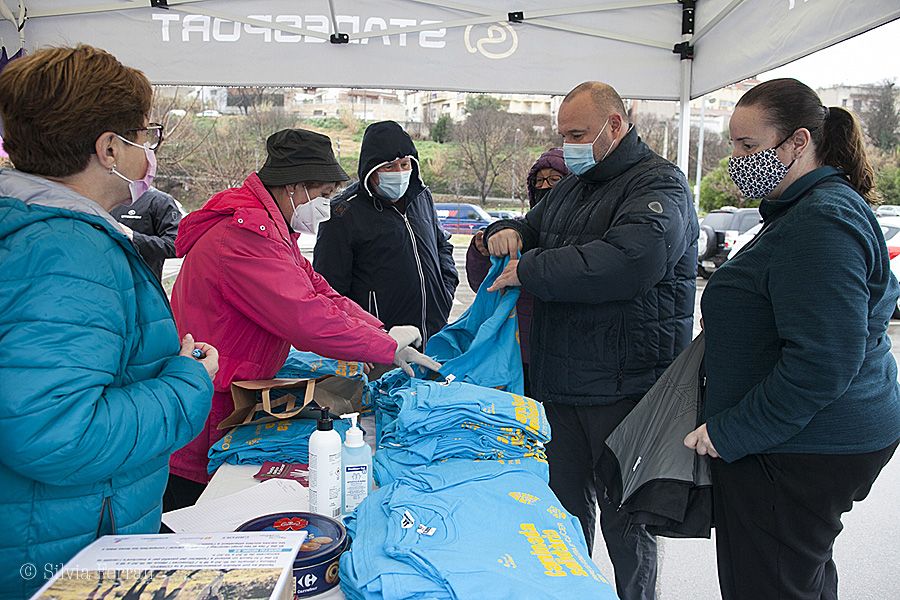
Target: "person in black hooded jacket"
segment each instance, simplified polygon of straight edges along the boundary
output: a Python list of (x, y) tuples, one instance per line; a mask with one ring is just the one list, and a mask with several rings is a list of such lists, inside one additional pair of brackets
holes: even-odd
[(362, 142), (358, 170), (358, 180), (331, 202), (331, 219), (320, 224), (312, 265), (338, 293), (347, 296), (384, 323), (386, 327), (403, 324), (416, 324), (421, 330), (423, 342), (446, 325), (458, 280), (453, 254), (453, 247), (437, 218), (431, 193), (422, 180), (418, 163), (418, 154), (410, 136), (394, 121), (372, 123), (366, 130)]

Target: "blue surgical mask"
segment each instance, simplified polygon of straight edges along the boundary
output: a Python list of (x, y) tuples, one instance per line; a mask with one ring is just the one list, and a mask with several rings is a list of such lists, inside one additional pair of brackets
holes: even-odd
[[(593, 150), (593, 146), (602, 134), (609, 122), (608, 118), (600, 131), (591, 143), (564, 143), (563, 148), (564, 158), (567, 168), (577, 175), (581, 175), (591, 169), (599, 162), (594, 157)], [(605, 159), (612, 147), (612, 143), (601, 160)]]
[(378, 195), (390, 200), (395, 201), (401, 198), (407, 192), (412, 170), (406, 171), (379, 172), (378, 177), (379, 181), (376, 187)]

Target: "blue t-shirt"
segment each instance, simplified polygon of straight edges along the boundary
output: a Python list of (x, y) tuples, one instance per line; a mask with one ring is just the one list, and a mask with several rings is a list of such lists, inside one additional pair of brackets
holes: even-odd
[[(392, 425), (398, 432), (431, 432), (456, 428), (468, 422), (488, 426), (522, 428), (527, 434), (541, 442), (547, 442), (550, 438), (550, 427), (541, 404), (532, 399), (519, 395), (461, 382), (442, 383), (431, 381), (416, 381), (408, 387), (398, 389), (391, 393), (400, 409)], [(391, 429), (386, 425), (385, 432)]]
[[(382, 486), (404, 470), (451, 458), (512, 461), (532, 458), (540, 463), (545, 463), (543, 444), (549, 440), (550, 430), (542, 405), (527, 397), (460, 382), (442, 383), (410, 379), (407, 387), (395, 386), (387, 397), (377, 400), (376, 421), (384, 406), (388, 407), (387, 419), (382, 412), (381, 431), (374, 469), (376, 481)], [(539, 464), (536, 471), (543, 472), (544, 465)]]
[[(364, 598), (375, 597), (371, 590), (378, 589), (383, 598), (424, 597), (484, 598), (487, 589), (491, 598), (532, 598), (569, 600), (573, 598), (616, 599), (615, 592), (591, 560), (578, 519), (566, 512), (544, 480), (525, 469), (490, 461), (449, 460), (424, 469), (414, 469), (376, 492), (346, 521), (354, 543), (341, 559), (341, 574), (347, 586), (359, 585)], [(438, 595), (434, 590), (445, 590), (448, 595)]]
[[(267, 461), (309, 464), (308, 448), (310, 435), (317, 429), (317, 419), (297, 418), (260, 424), (252, 424), (235, 427), (211, 447), (208, 454), (209, 460), (208, 471), (211, 475), (223, 463), (234, 464), (261, 464)], [(344, 441), (346, 432), (351, 426), (350, 419), (334, 419), (333, 424), (334, 428)]]

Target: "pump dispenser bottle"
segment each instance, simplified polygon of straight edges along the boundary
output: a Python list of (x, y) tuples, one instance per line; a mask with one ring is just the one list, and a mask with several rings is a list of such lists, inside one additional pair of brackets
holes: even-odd
[(362, 431), (357, 424), (358, 413), (342, 414), (341, 418), (351, 418), (351, 427), (346, 434), (341, 456), (342, 468), (341, 473), (342, 495), (342, 513), (347, 515), (353, 512), (373, 488), (372, 456), (369, 446), (365, 444)]
[(316, 430), (311, 434), (309, 442), (309, 504), (311, 512), (333, 518), (339, 518), (341, 510), (341, 454), (342, 450), (341, 437), (333, 427), (333, 420), (329, 413), (329, 407), (322, 407)]

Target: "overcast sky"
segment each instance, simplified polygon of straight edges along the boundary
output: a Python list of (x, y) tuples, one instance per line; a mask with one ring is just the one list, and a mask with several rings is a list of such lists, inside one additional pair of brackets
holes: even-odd
[(779, 68), (760, 75), (760, 79), (765, 80), (782, 77), (793, 77), (815, 88), (841, 84), (853, 85), (867, 83), (879, 83), (886, 79), (892, 79), (900, 86), (900, 19), (892, 22)]

